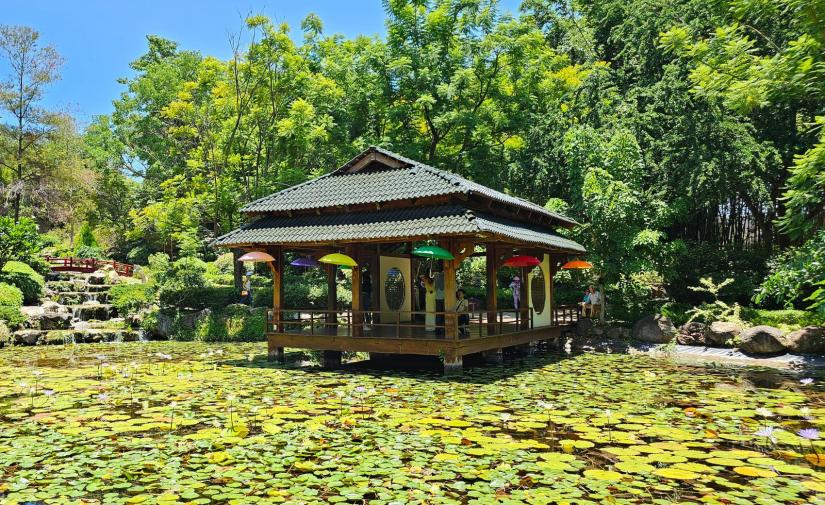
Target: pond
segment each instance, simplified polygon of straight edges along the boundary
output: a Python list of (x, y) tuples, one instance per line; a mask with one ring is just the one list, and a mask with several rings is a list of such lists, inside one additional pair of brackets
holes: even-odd
[(359, 367), (330, 373), (309, 367), (283, 369), (266, 362), (264, 344), (133, 343), (1, 349), (0, 356), (0, 494), (3, 503), (370, 503), (689, 503), (825, 503), (825, 444), (817, 438), (825, 418), (823, 387), (801, 375), (737, 368), (683, 365), (645, 356), (586, 354), (571, 356), (538, 355), (495, 366), (471, 368), (459, 379), (444, 379), (434, 372), (372, 371)]

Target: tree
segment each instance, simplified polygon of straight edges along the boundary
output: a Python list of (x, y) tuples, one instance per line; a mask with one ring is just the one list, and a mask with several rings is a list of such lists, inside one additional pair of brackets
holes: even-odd
[(0, 83), (0, 107), (11, 115), (15, 123), (9, 127), (3, 127), (3, 135), (12, 137), (11, 154), (3, 153), (0, 164), (13, 175), (5, 191), (11, 194), (14, 220), (19, 221), (24, 182), (27, 176), (36, 171), (35, 161), (28, 155), (45, 138), (52, 128), (52, 122), (49, 114), (38, 105), (47, 86), (59, 78), (59, 70), (62, 60), (52, 46), (40, 46), (39, 41), (39, 33), (31, 28), (22, 26), (0, 26), (0, 50), (4, 55), (10, 71), (6, 79)]
[(41, 247), (40, 237), (36, 223), (32, 220), (27, 218), (21, 218), (17, 223), (12, 217), (0, 216), (0, 272), (8, 261), (20, 261), (26, 263), (32, 263), (32, 260), (37, 257)]
[(821, 78), (825, 69), (825, 3), (805, 0), (778, 0), (774, 2), (762, 2), (747, 0), (726, 1), (727, 15), (719, 21), (712, 35), (705, 37), (688, 26), (677, 24), (661, 34), (661, 45), (692, 63), (690, 79), (696, 86), (696, 94), (711, 100), (718, 100), (731, 110), (749, 116), (767, 115), (774, 123), (782, 126), (782, 135), (791, 141), (783, 154), (785, 167), (789, 173), (781, 177), (785, 187), (779, 219), (780, 228), (794, 238), (805, 238), (825, 223), (825, 180), (821, 175), (825, 170), (825, 136), (822, 115), (825, 111), (825, 81)]

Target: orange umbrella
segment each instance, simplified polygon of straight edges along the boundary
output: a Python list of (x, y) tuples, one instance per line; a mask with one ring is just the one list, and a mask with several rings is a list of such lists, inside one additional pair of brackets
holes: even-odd
[(589, 269), (593, 267), (591, 263), (581, 260), (572, 260), (564, 264), (561, 268), (564, 269)]

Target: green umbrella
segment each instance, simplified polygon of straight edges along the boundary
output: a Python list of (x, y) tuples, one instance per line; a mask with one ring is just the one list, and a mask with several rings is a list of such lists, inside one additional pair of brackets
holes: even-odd
[(427, 245), (416, 248), (412, 251), (413, 255), (430, 258), (430, 259), (449, 260), (454, 259), (454, 256), (447, 250), (438, 246), (431, 245)]

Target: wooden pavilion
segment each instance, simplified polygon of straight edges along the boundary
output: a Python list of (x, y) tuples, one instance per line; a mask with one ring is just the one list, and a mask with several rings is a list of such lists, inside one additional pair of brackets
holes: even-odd
[[(554, 229), (574, 227), (575, 221), (517, 197), (511, 196), (377, 147), (371, 147), (331, 173), (252, 202), (241, 210), (250, 218), (249, 223), (217, 239), (214, 245), (253, 251), (264, 251), (276, 258), (270, 265), (273, 276), (273, 304), (267, 320), (269, 358), (283, 360), (284, 347), (322, 349), (325, 366), (340, 364), (342, 351), (443, 356), (445, 373), (461, 372), (464, 355), (480, 353), (499, 360), (503, 348), (560, 336), (562, 328), (576, 320), (576, 307), (557, 306), (553, 299), (553, 274), (569, 256), (584, 253), (584, 247), (555, 233)], [(326, 265), (329, 290), (327, 307), (323, 310), (284, 306), (283, 274), (286, 255), (317, 258), (329, 253), (343, 253), (353, 258), (351, 307), (336, 306), (336, 266)], [(456, 313), (456, 272), (462, 261), (473, 256), (486, 257), (487, 299), (471, 306), (467, 312)], [(497, 273), (503, 262), (515, 255), (530, 255), (541, 262), (529, 271), (522, 269), (520, 288), (521, 308), (499, 308), (496, 295)], [(422, 260), (411, 254), (415, 246), (434, 243), (452, 253), (454, 260)], [(417, 303), (420, 271), (435, 271), (431, 287), (436, 293), (437, 305)]]

